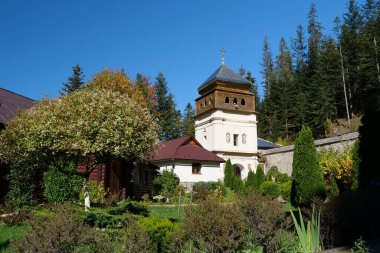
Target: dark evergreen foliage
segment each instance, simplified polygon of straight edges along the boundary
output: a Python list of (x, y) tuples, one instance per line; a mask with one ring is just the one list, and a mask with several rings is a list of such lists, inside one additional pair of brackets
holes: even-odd
[(73, 67), (72, 66), (73, 71), (73, 75), (68, 78), (68, 82), (64, 83), (63, 82), (63, 87), (61, 92), (59, 93), (62, 95), (73, 92), (76, 90), (80, 89), (84, 84), (84, 79), (85, 77), (82, 70), (81, 66), (78, 64)]
[(181, 131), (183, 136), (192, 135), (196, 134), (195, 133), (195, 112), (191, 104), (189, 103), (187, 104), (182, 117), (182, 129)]
[(224, 177), (224, 183), (225, 187), (229, 187), (230, 188), (232, 187), (234, 174), (232, 165), (230, 159), (228, 159), (225, 166)]
[(323, 173), (318, 160), (318, 156), (314, 142), (311, 129), (309, 127), (303, 126), (300, 133), (295, 142), (293, 160), (292, 179), (293, 177), (292, 194), (292, 204), (297, 206), (302, 205), (308, 205), (314, 197), (325, 197), (325, 187), (323, 177)]
[(254, 189), (255, 181), (255, 173), (251, 170), (249, 170), (247, 178), (245, 182), (244, 187), (246, 189)]
[(359, 188), (359, 183), (360, 167), (360, 159), (361, 161), (359, 154), (360, 140), (357, 140), (354, 145), (353, 148), (352, 152), (353, 168), (352, 186), (351, 189), (356, 192)]
[(261, 184), (265, 181), (265, 176), (262, 166), (259, 164), (257, 167), (257, 169), (255, 175), (254, 185), (254, 189), (259, 189)]

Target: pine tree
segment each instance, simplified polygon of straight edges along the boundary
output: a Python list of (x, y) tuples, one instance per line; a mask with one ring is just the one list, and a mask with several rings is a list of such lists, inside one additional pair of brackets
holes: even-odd
[(195, 113), (193, 108), (191, 104), (189, 103), (188, 102), (184, 111), (182, 119), (182, 133), (184, 136), (189, 135), (194, 135), (195, 133)]
[(233, 179), (234, 175), (233, 168), (230, 159), (228, 159), (225, 166), (224, 175), (224, 183), (225, 187), (231, 187), (233, 183)]
[(62, 84), (64, 85), (63, 86), (62, 91), (60, 91), (61, 96), (62, 95), (70, 93), (75, 91), (83, 87), (84, 83), (84, 79), (85, 77), (82, 70), (81, 66), (78, 64), (73, 67), (72, 68), (73, 72), (72, 76), (69, 77), (67, 82)]
[(292, 185), (292, 191), (291, 196), (293, 205), (307, 205), (311, 202), (312, 198), (317, 196), (321, 197), (325, 197), (325, 187), (323, 177), (323, 173), (318, 158), (318, 156), (314, 142), (311, 129), (309, 127), (303, 126), (300, 133), (295, 142), (294, 147), (293, 163), (292, 176), (293, 180)]
[(136, 76), (136, 80), (135, 82), (145, 99), (145, 100), (147, 107), (151, 112), (154, 116), (157, 116), (157, 112), (155, 111), (157, 104), (155, 100), (155, 86), (151, 84), (150, 80), (149, 82), (149, 77), (145, 76), (140, 73), (139, 72)]

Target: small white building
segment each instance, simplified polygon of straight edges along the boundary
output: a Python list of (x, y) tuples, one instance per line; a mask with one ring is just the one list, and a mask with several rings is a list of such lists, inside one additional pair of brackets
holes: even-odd
[(220, 164), (226, 161), (213, 153), (203, 148), (201, 144), (192, 136), (186, 136), (184, 137), (160, 143), (157, 151), (150, 162), (159, 167), (160, 172), (167, 170), (173, 171), (178, 177), (182, 185), (190, 186), (196, 182), (205, 181), (217, 181), (223, 179), (224, 175), (224, 171), (221, 167)]
[[(255, 107), (255, 98), (251, 91), (252, 83), (233, 71), (222, 63), (222, 65), (197, 89), (200, 97), (196, 99), (195, 114), (196, 114), (195, 125), (195, 138), (202, 146), (225, 160), (230, 159), (234, 168), (235, 175), (240, 176), (244, 179), (247, 177), (249, 170), (255, 171), (258, 164), (258, 152), (257, 125)], [(220, 170), (224, 171), (225, 164), (221, 164)]]

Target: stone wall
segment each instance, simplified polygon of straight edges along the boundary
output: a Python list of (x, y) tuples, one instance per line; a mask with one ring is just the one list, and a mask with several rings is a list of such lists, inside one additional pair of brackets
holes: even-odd
[[(292, 171), (293, 153), (294, 149), (294, 145), (290, 145), (264, 151), (259, 155), (264, 159), (265, 163), (265, 173), (272, 166), (277, 166), (280, 172), (285, 173), (291, 175)], [(329, 150), (339, 151), (347, 147), (351, 147), (359, 136), (358, 132), (353, 132), (355, 133), (351, 133), (339, 136), (322, 139), (316, 140), (315, 143), (318, 151), (325, 149), (331, 149)]]

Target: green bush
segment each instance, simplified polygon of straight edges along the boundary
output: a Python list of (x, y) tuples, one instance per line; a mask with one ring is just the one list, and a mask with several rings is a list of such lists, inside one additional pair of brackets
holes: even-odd
[(143, 202), (132, 201), (128, 200), (125, 200), (118, 203), (117, 206), (113, 207), (109, 207), (107, 210), (108, 213), (112, 215), (119, 215), (123, 214), (127, 212), (133, 214), (145, 216), (149, 216), (149, 208), (147, 204)]
[(269, 170), (267, 171), (266, 176), (266, 180), (269, 181), (274, 181), (279, 174), (280, 174), (278, 170), (278, 167), (276, 166), (271, 166)]
[(119, 227), (123, 225), (125, 220), (122, 216), (118, 215), (112, 215), (103, 210), (93, 209), (92, 210), (85, 212), (83, 218), (84, 223), (85, 223), (93, 227), (102, 228), (110, 228)]
[(272, 197), (278, 197), (280, 194), (280, 185), (274, 182), (270, 181), (266, 181), (262, 183), (260, 187), (260, 192), (265, 195)]
[(196, 202), (202, 201), (206, 200), (209, 196), (211, 189), (211, 183), (209, 182), (198, 182), (193, 185), (194, 196), (193, 194), (193, 200)]
[(294, 147), (293, 164), (292, 177), (293, 181), (291, 198), (293, 205), (308, 205), (314, 197), (320, 197), (324, 198), (326, 194), (322, 170), (319, 161), (311, 130), (309, 127), (303, 126), (301, 131), (295, 142)]
[(177, 186), (179, 182), (178, 178), (174, 172), (168, 170), (164, 170), (161, 175), (157, 177), (154, 179), (153, 183), (155, 190), (159, 192), (167, 201), (176, 194), (177, 190)]
[(246, 218), (236, 205), (226, 205), (217, 203), (213, 201), (206, 201), (198, 205), (189, 206), (185, 210), (185, 216), (179, 228), (173, 236), (170, 252), (184, 252), (184, 249), (191, 250), (186, 252), (237, 252), (244, 244), (247, 237), (247, 227)]
[(153, 244), (156, 249), (156, 252), (162, 252), (167, 249), (171, 240), (173, 234), (177, 227), (177, 225), (173, 223), (167, 218), (155, 217), (145, 217), (147, 218), (142, 218), (137, 222), (141, 227), (149, 236)]
[(65, 168), (66, 174), (53, 166), (50, 166), (47, 172), (44, 173), (43, 182), (44, 197), (50, 202), (60, 203), (68, 201), (78, 200), (81, 189), (82, 184), (82, 180), (80, 176), (72, 174), (77, 171), (76, 165), (71, 163)]
[(22, 239), (12, 243), (12, 252), (60, 252), (64, 253), (79, 252), (83, 253), (98, 252), (113, 252), (113, 246), (106, 237), (105, 234), (73, 219), (73, 211), (65, 206), (59, 205), (54, 208), (51, 216), (43, 218), (36, 217), (30, 220), (28, 229)]
[(300, 252), (299, 242), (297, 237), (294, 233), (283, 229), (280, 229), (275, 232), (275, 237), (277, 244), (277, 252), (288, 253), (295, 253)]
[[(89, 180), (88, 183), (89, 193), (92, 206), (93, 205), (97, 206), (101, 206), (105, 204), (106, 202), (106, 198), (107, 192), (103, 184), (104, 183), (99, 183), (93, 180)], [(80, 196), (80, 201), (83, 202), (84, 200), (84, 195), (83, 188), (82, 188)]]
[(211, 190), (220, 190), (221, 193), (223, 197), (225, 197), (227, 193), (227, 190), (223, 183), (221, 181), (217, 181), (217, 182), (212, 181), (210, 184), (211, 188)]
[(291, 181), (290, 177), (286, 174), (288, 173), (279, 173), (275, 178), (275, 182), (278, 183), (283, 183)]
[(291, 195), (292, 182), (290, 181), (282, 183), (280, 185), (280, 194), (283, 199), (287, 201), (290, 201)]
[(7, 200), (10, 201), (20, 208), (21, 207), (33, 206), (37, 204), (37, 200), (36, 195), (37, 186), (35, 182), (39, 182), (36, 175), (36, 169), (31, 166), (23, 164), (15, 164), (11, 165), (8, 177), (9, 179), (9, 191), (7, 194)]
[(337, 197), (339, 194), (339, 189), (334, 176), (332, 175), (330, 175), (330, 185), (328, 189), (328, 193), (330, 196)]
[(247, 178), (245, 182), (244, 187), (246, 189), (254, 189), (255, 181), (255, 173), (251, 170), (249, 170)]
[(265, 181), (265, 176), (262, 166), (259, 164), (257, 167), (256, 173), (255, 175), (254, 188), (258, 190), (259, 189), (261, 184)]
[(231, 189), (235, 191), (236, 192), (241, 192), (243, 189), (243, 185), (244, 185), (242, 180), (241, 177), (237, 176), (234, 176), (233, 179), (233, 183)]
[(154, 247), (150, 238), (146, 231), (144, 231), (138, 223), (139, 222), (133, 222), (127, 226), (124, 244), (124, 248), (123, 252), (138, 253), (136, 252), (147, 253), (153, 253), (155, 252)]
[(225, 166), (224, 175), (224, 184), (226, 187), (231, 188), (233, 184), (233, 180), (234, 176), (233, 167), (231, 162), (230, 159), (228, 159)]

